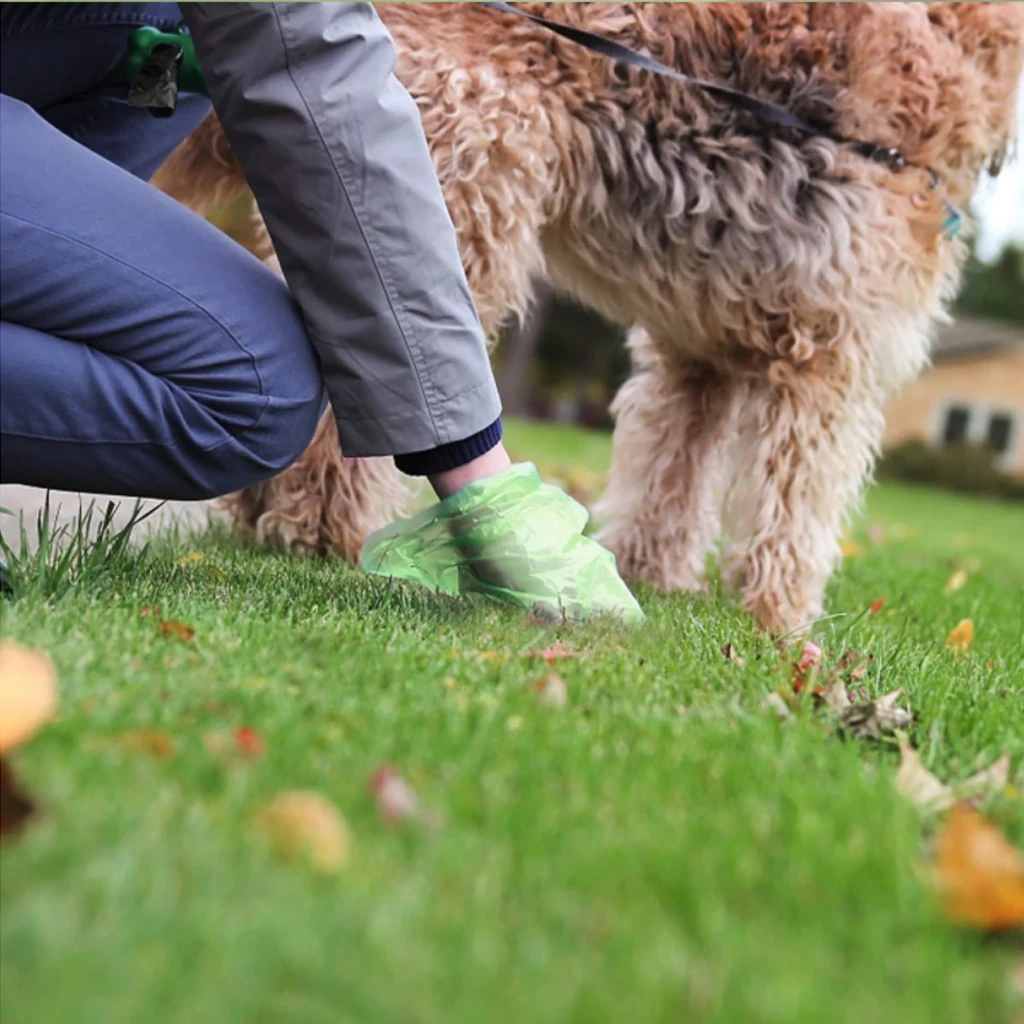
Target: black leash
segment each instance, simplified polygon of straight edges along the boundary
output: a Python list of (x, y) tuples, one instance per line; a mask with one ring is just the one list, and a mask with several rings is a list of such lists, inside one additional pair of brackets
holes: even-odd
[[(550, 20), (519, 9), (508, 3), (498, 2), (485, 2), (481, 5), (531, 21), (592, 51), (616, 61), (682, 82), (728, 102), (734, 106), (751, 114), (766, 124), (795, 130), (805, 135), (826, 137), (837, 143), (854, 147), (857, 152), (871, 160), (885, 164), (894, 172), (901, 171), (910, 165), (904, 153), (899, 149), (848, 137), (812, 124), (783, 107), (729, 87), (695, 78), (661, 63), (620, 43), (595, 33)], [(939, 178), (930, 168), (926, 168), (935, 182)]]
[[(828, 129), (814, 125), (783, 107), (729, 87), (695, 78), (604, 36), (535, 15), (504, 2), (481, 2), (480, 5), (533, 22), (556, 34), (609, 59), (684, 83), (730, 103), (737, 108), (747, 112), (766, 124), (794, 130), (806, 136), (825, 137), (838, 144), (851, 147), (861, 155), (875, 162), (885, 164), (894, 174), (916, 165), (911, 163), (901, 149), (846, 136)], [(948, 215), (941, 227), (942, 232), (952, 241), (963, 224), (963, 213), (948, 197), (943, 196)], [(932, 167), (924, 167), (933, 189), (941, 184), (941, 176)]]

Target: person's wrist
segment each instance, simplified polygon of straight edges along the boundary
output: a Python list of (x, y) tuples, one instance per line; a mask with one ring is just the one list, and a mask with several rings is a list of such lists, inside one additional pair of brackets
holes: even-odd
[(498, 475), (511, 467), (511, 459), (500, 441), (494, 448), (461, 466), (433, 475), (428, 478), (431, 485), (440, 501), (450, 497), (472, 483)]

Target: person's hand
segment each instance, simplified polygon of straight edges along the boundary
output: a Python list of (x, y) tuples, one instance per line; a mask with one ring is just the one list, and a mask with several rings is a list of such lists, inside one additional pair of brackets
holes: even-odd
[(639, 606), (618, 575), (612, 554), (582, 534), (588, 518), (587, 511), (557, 488), (542, 483), (533, 465), (521, 464), (474, 481), (413, 519), (392, 524), (367, 539), (361, 562), (368, 572), (411, 581), (450, 595), (480, 594), (555, 619), (581, 620), (603, 615), (634, 623), (644, 618)]

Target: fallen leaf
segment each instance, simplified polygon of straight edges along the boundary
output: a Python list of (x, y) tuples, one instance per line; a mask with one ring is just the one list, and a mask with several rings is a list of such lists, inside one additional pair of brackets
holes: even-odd
[(821, 689), (820, 698), (827, 708), (835, 714), (840, 714), (848, 708), (851, 704), (845, 682), (841, 677), (828, 686)]
[(8, 753), (31, 737), (54, 714), (57, 703), (56, 672), (48, 656), (9, 641), (0, 643), (0, 755)]
[(901, 763), (895, 782), (898, 791), (922, 810), (929, 813), (949, 809), (959, 800), (963, 801), (986, 798), (1005, 790), (1009, 783), (1010, 765), (1009, 755), (1004, 755), (987, 768), (980, 771), (958, 784), (946, 785), (924, 767), (917, 752), (909, 744), (904, 737), (900, 739)]
[(740, 666), (744, 665), (745, 661), (738, 653), (733, 643), (729, 642), (721, 646), (720, 650), (726, 661), (733, 662)]
[(149, 606), (141, 608), (140, 617), (146, 617), (158, 615), (161, 610), (161, 606), (154, 606), (150, 607)]
[(195, 563), (204, 560), (206, 556), (201, 552), (196, 551), (188, 554), (177, 559), (177, 564), (183, 566)]
[(811, 641), (807, 641), (804, 646), (797, 664), (798, 669), (805, 672), (814, 667), (818, 666), (822, 660), (822, 650), (819, 645)]
[(766, 708), (774, 713), (780, 720), (784, 721), (794, 717), (792, 712), (786, 702), (776, 691), (766, 696), (765, 703)]
[(304, 861), (316, 872), (322, 874), (335, 874), (349, 862), (352, 842), (349, 829), (337, 808), (321, 794), (310, 791), (291, 791), (278, 794), (257, 814), (256, 823), (269, 839), (276, 856), (288, 862)]
[(932, 812), (946, 809), (956, 802), (951, 790), (924, 767), (917, 752), (904, 738), (900, 743), (901, 757), (901, 764), (895, 780), (895, 787), (900, 794), (924, 811)]
[(234, 732), (235, 744), (240, 751), (250, 757), (258, 757), (263, 753), (264, 745), (261, 735), (253, 728), (246, 726), (238, 726)]
[(419, 803), (415, 790), (392, 766), (385, 765), (378, 768), (370, 778), (370, 789), (382, 818), (389, 824), (394, 824), (417, 817), (419, 810)]
[(861, 557), (864, 553), (864, 548), (858, 543), (850, 541), (843, 541), (840, 545), (841, 552), (844, 557), (848, 558)]
[(973, 620), (966, 619), (961, 621), (949, 635), (946, 641), (946, 647), (957, 652), (966, 652), (972, 644), (974, 635), (974, 631)]
[(963, 800), (987, 797), (1006, 789), (1009, 785), (1010, 769), (1010, 756), (1005, 754), (987, 768), (980, 771), (955, 787), (956, 794)]
[(162, 759), (170, 757), (175, 752), (175, 743), (173, 737), (164, 731), (152, 729), (145, 730), (130, 730), (106, 738), (103, 744), (128, 752), (135, 753), (150, 754)]
[(178, 621), (160, 621), (157, 626), (159, 632), (164, 636), (168, 638), (173, 638), (185, 642), (191, 641), (195, 636), (195, 631), (190, 627)]
[(0, 758), (0, 835), (12, 835), (20, 831), (34, 810), (35, 804), (21, 788), (11, 769), (3, 758)]
[(945, 585), (944, 592), (949, 595), (956, 593), (964, 587), (968, 581), (968, 574), (965, 570), (961, 569), (953, 574)]
[[(793, 688), (796, 693), (801, 693), (804, 689), (810, 675), (820, 667), (823, 655), (821, 647), (813, 642), (807, 641), (801, 651), (799, 656), (793, 665), (791, 674)], [(820, 687), (814, 687), (811, 692), (820, 696)]]
[(582, 654), (578, 652), (570, 651), (561, 641), (557, 641), (548, 648), (539, 652), (528, 652), (526, 656), (530, 658), (539, 658), (549, 665), (559, 660), (581, 658)]
[(203, 747), (212, 755), (219, 758), (223, 758), (229, 755), (231, 745), (227, 736), (221, 732), (211, 731), (204, 734), (202, 738)]
[(879, 598), (871, 604), (869, 610), (871, 614), (879, 614), (885, 605), (885, 598)]
[(533, 686), (538, 696), (538, 701), (541, 705), (557, 708), (563, 708), (567, 701), (567, 687), (563, 679), (556, 672), (550, 672), (545, 679), (539, 681)]
[(874, 656), (870, 654), (864, 656), (855, 651), (848, 651), (840, 660), (837, 666), (838, 672), (849, 677), (851, 681), (858, 682), (864, 679), (870, 667), (874, 660)]
[(896, 702), (902, 694), (902, 690), (897, 690), (878, 699), (859, 703), (851, 703), (840, 711), (839, 720), (842, 730), (854, 738), (876, 740), (910, 724), (913, 714), (907, 709), (896, 707)]
[(1014, 971), (1011, 982), (1015, 994), (1024, 1000), (1024, 959), (1022, 959)]
[(1024, 928), (1024, 855), (1010, 844), (997, 827), (969, 805), (957, 804), (937, 840), (936, 869), (947, 913), (953, 921), (992, 931)]

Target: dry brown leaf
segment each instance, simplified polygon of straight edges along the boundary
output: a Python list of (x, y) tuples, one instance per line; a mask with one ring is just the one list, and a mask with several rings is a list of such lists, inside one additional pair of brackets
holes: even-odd
[(848, 651), (842, 656), (835, 670), (844, 675), (848, 675), (851, 681), (861, 681), (867, 674), (870, 667), (874, 660), (874, 656), (870, 654), (865, 656), (856, 651)]
[(949, 635), (946, 641), (946, 647), (957, 652), (966, 652), (972, 644), (974, 636), (974, 628), (973, 621), (969, 619), (965, 619), (960, 622)]
[(0, 759), (0, 835), (12, 835), (19, 831), (34, 811), (34, 803), (21, 788), (14, 775), (13, 771), (1, 757)]
[(8, 641), (0, 643), (0, 754), (6, 754), (30, 738), (55, 712), (57, 701), (56, 674), (49, 656)]
[(175, 752), (175, 743), (173, 737), (164, 731), (152, 729), (131, 730), (108, 737), (105, 744), (127, 752), (135, 753), (150, 754), (162, 759), (170, 757)]
[(1024, 1000), (1024, 959), (1022, 959), (1016, 967), (1013, 973), (1011, 981), (1012, 987), (1016, 995)]
[(540, 704), (551, 707), (558, 708), (564, 707), (567, 701), (567, 687), (563, 679), (556, 672), (550, 672), (546, 678), (537, 682), (534, 686)]
[(733, 662), (740, 666), (745, 665), (745, 659), (740, 657), (733, 643), (729, 642), (721, 646), (720, 650), (726, 661)]
[(783, 698), (778, 692), (774, 692), (765, 697), (765, 704), (766, 708), (774, 713), (782, 722), (794, 718), (793, 712)]
[(897, 707), (896, 702), (902, 694), (902, 690), (897, 690), (876, 700), (853, 704), (841, 709), (839, 713), (840, 724), (843, 730), (855, 738), (878, 739), (910, 724), (913, 716), (908, 709)]
[(948, 595), (954, 594), (963, 588), (968, 582), (968, 574), (965, 570), (961, 569), (955, 572), (950, 578), (945, 585), (944, 592)]
[(901, 757), (901, 765), (895, 780), (895, 785), (898, 792), (921, 809), (927, 811), (937, 811), (947, 809), (956, 802), (951, 790), (924, 767), (917, 752), (904, 740), (900, 743)]
[(185, 642), (191, 641), (195, 636), (195, 631), (190, 627), (178, 621), (162, 621), (157, 624), (158, 629), (162, 636), (175, 639)]
[(351, 838), (349, 829), (337, 808), (321, 794), (310, 791), (289, 791), (277, 795), (257, 814), (256, 823), (269, 839), (276, 855), (286, 861), (303, 861), (319, 874), (333, 874), (345, 867), (350, 857), (351, 849)]
[(1010, 756), (1005, 754), (987, 768), (980, 771), (955, 787), (958, 796), (965, 800), (992, 795), (1004, 789), (1009, 785), (1010, 765)]
[(836, 714), (840, 714), (851, 705), (845, 682), (841, 678), (822, 690), (820, 697), (829, 710)]
[(993, 795), (1005, 789), (1009, 783), (1010, 763), (1009, 755), (1004, 755), (987, 768), (976, 773), (959, 784), (947, 785), (925, 769), (917, 753), (905, 739), (901, 739), (901, 765), (895, 781), (896, 788), (900, 793), (925, 812), (934, 812), (948, 809), (959, 800), (979, 799)]
[(998, 828), (968, 804), (957, 804), (937, 841), (936, 865), (938, 880), (942, 890), (947, 914), (953, 921), (992, 931), (1024, 928), (1024, 856), (1012, 846)]

